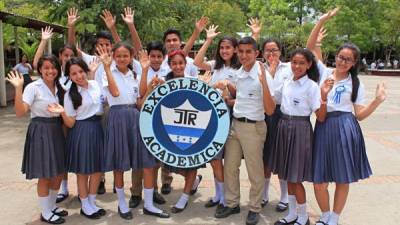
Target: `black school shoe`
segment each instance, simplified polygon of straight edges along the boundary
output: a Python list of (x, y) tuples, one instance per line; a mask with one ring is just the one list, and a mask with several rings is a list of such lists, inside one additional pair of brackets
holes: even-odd
[(53, 211), (52, 209), (52, 213), (60, 217), (64, 217), (68, 216), (68, 211), (60, 209), (62, 210), (58, 211), (59, 209), (57, 206)]
[(142, 198), (143, 197), (139, 196), (132, 195), (129, 201), (129, 208), (135, 208), (141, 203), (142, 199)]
[(50, 224), (61, 224), (65, 222), (65, 219), (61, 217), (60, 217), (56, 220), (52, 221), (52, 218), (57, 215), (53, 214), (49, 219), (45, 219), (42, 214), (40, 220), (42, 221)]
[(287, 221), (287, 220), (283, 218), (284, 219), (281, 219), (275, 222), (274, 225), (292, 225), (297, 221), (297, 217), (295, 220), (291, 221)]
[(100, 217), (100, 215), (96, 212), (90, 215), (85, 213), (82, 209), (81, 207), (80, 214), (82, 215), (89, 219), (99, 219)]
[(100, 215), (101, 216), (102, 216), (106, 215), (106, 211), (103, 209), (101, 208), (97, 211), (95, 212)]
[(119, 205), (118, 207), (118, 212), (121, 218), (126, 219), (124, 220), (129, 220), (133, 219), (133, 216), (131, 211), (125, 212), (127, 213), (122, 213), (120, 210)]
[(277, 212), (282, 212), (286, 211), (288, 207), (288, 203), (280, 202), (279, 202), (276, 207), (277, 208), (275, 208)]
[(222, 209), (216, 211), (215, 216), (215, 218), (225, 218), (233, 214), (237, 214), (240, 213), (240, 207), (239, 205), (237, 206), (232, 208), (228, 207), (227, 206), (222, 208)]
[(209, 199), (209, 200), (205, 205), (206, 208), (210, 208), (218, 205), (219, 203), (219, 201), (215, 202), (214, 203), (213, 199)]
[(101, 180), (98, 188), (97, 193), (99, 195), (105, 194), (106, 191), (105, 186), (105, 179), (103, 180)]
[(63, 194), (65, 193), (59, 193), (57, 194), (56, 203), (59, 203), (63, 201), (68, 198), (69, 194), (70, 193)]
[(161, 193), (164, 195), (168, 195), (171, 191), (172, 189), (171, 184), (163, 184), (161, 188)]
[(152, 212), (148, 210), (145, 208), (143, 208), (143, 212), (145, 215), (149, 215), (154, 216), (161, 218), (168, 218), (171, 216), (168, 213), (162, 210), (162, 212), (158, 213)]
[(179, 213), (185, 210), (188, 204), (188, 203), (187, 201), (184, 207), (185, 208), (178, 208), (174, 206), (171, 208), (171, 212), (175, 214)]
[(159, 204), (161, 205), (166, 203), (166, 201), (162, 195), (156, 191), (154, 191), (153, 196), (153, 201), (154, 203)]
[(259, 213), (251, 211), (249, 211), (246, 219), (246, 225), (256, 225), (259, 221)]

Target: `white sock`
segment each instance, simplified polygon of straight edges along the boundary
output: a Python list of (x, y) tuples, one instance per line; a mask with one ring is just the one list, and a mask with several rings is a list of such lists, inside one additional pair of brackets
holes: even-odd
[(186, 206), (186, 202), (187, 203), (189, 199), (189, 195), (185, 193), (182, 193), (181, 197), (180, 197), (175, 206), (177, 208), (182, 209)]
[(308, 218), (307, 210), (306, 205), (306, 203), (302, 204), (298, 204), (298, 217), (297, 222), (303, 225), (307, 222)]
[(219, 196), (220, 198), (219, 203), (225, 206), (226, 206), (225, 203), (224, 188), (224, 182), (219, 182), (217, 181), (218, 190), (219, 192)]
[(49, 189), (49, 202), (51, 211), (53, 211), (56, 207), (57, 209), (56, 203), (58, 191), (59, 190), (55, 190)]
[(295, 195), (288, 195), (288, 214), (284, 219), (288, 222), (294, 221), (296, 219), (297, 215), (297, 203)]
[(192, 188), (192, 190), (195, 190), (198, 186), (200, 182), (199, 176), (197, 175), (193, 185)]
[(89, 202), (91, 206), (96, 212), (100, 210), (101, 208), (98, 207), (95, 202), (96, 200), (96, 195), (94, 194), (89, 194), (88, 196)]
[(127, 213), (129, 210), (128, 206), (125, 200), (125, 196), (124, 189), (122, 188), (116, 188), (118, 187), (115, 188), (117, 193), (119, 203), (118, 204), (121, 212), (123, 213)]
[(218, 184), (217, 184), (218, 182), (214, 176), (215, 191), (215, 194), (213, 198), (212, 199), (213, 202), (219, 202), (220, 200), (220, 192)]
[[(41, 215), (47, 220), (54, 214), (51, 211), (51, 207), (49, 199), (49, 196), (45, 196), (47, 197), (38, 197), (40, 206), (41, 206), (42, 210)], [(59, 217), (56, 215), (55, 215), (52, 220), (53, 221), (57, 220)]]
[(338, 214), (334, 212), (332, 212), (329, 219), (328, 224), (329, 225), (337, 225), (339, 220), (339, 214)]
[(283, 180), (279, 180), (281, 193), (280, 202), (287, 203), (288, 203), (288, 190), (287, 181)]
[(68, 187), (68, 180), (64, 180), (64, 178), (61, 183), (61, 187), (60, 191), (61, 189), (60, 193), (65, 194), (67, 194), (69, 192)]
[(322, 212), (321, 216), (319, 220), (325, 223), (328, 223), (330, 215), (331, 214), (330, 211), (325, 211), (327, 212)]
[(263, 200), (265, 201), (269, 201), (269, 190), (270, 182), (270, 178), (265, 178), (265, 185), (263, 195)]
[(89, 198), (87, 197), (85, 198), (80, 198), (81, 202), (82, 209), (85, 214), (87, 215), (91, 215), (96, 212), (92, 207), (89, 201)]
[(144, 208), (145, 208), (150, 211), (156, 213), (161, 213), (162, 211), (154, 206), (153, 201), (154, 188), (148, 189), (144, 188)]

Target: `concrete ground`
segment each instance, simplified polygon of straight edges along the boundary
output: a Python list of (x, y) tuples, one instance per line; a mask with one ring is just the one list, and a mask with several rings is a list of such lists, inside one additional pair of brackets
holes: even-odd
[[(400, 78), (390, 77), (360, 76), (367, 90), (367, 100), (374, 97), (376, 84), (380, 81), (386, 81), (388, 88), (388, 97), (385, 103), (371, 116), (366, 120), (361, 122), (366, 142), (369, 159), (374, 173), (372, 177), (361, 182), (351, 185), (348, 201), (340, 220), (340, 225), (370, 225), (383, 224), (387, 225), (396, 224), (400, 215), (400, 152)], [(40, 211), (36, 194), (36, 180), (26, 181), (20, 171), (25, 135), (29, 118), (16, 118), (12, 106), (0, 109), (0, 164), (2, 168), (0, 172), (0, 206), (0, 224), (14, 225), (25, 224), (40, 224)], [(69, 175), (70, 197), (60, 205), (69, 211), (66, 224), (94, 224), (98, 225), (109, 224), (228, 224), (245, 224), (245, 220), (248, 210), (247, 204), (248, 200), (249, 184), (247, 179), (246, 168), (243, 163), (241, 170), (241, 213), (225, 219), (217, 219), (213, 217), (214, 209), (207, 209), (203, 207), (206, 202), (214, 193), (212, 174), (210, 166), (198, 171), (204, 177), (197, 194), (191, 197), (188, 207), (185, 211), (168, 219), (160, 219), (142, 214), (142, 203), (137, 209), (133, 209), (134, 219), (130, 221), (124, 221), (118, 216), (116, 195), (112, 193), (112, 175), (107, 173), (107, 193), (98, 197), (98, 204), (107, 210), (107, 215), (99, 220), (91, 221), (79, 215), (80, 205), (76, 196), (76, 180), (73, 174)], [(260, 224), (272, 224), (286, 213), (278, 213), (273, 210), (279, 199), (279, 185), (277, 179), (273, 177), (270, 192), (270, 203), (262, 210)], [(160, 207), (169, 211), (171, 207), (179, 197), (183, 186), (183, 180), (179, 175), (174, 175), (173, 192), (166, 196), (167, 204)], [(318, 219), (320, 211), (314, 197), (312, 184), (306, 183), (308, 209), (312, 224)], [(128, 190), (130, 179), (126, 172), (126, 197), (127, 201), (130, 195)], [(330, 185), (331, 192), (334, 185)]]

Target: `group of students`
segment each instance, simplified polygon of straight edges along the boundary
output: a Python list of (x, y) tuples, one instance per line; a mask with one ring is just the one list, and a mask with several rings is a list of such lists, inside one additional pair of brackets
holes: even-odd
[[(133, 189), (141, 190), (135, 196), (140, 198), (143, 178), (144, 214), (165, 218), (171, 217), (169, 213), (157, 207), (154, 203), (166, 203), (157, 192), (157, 170), (161, 167), (166, 178), (172, 172), (183, 175), (185, 183), (181, 196), (170, 211), (178, 214), (187, 208), (189, 197), (196, 192), (202, 177), (196, 173), (198, 168), (183, 169), (161, 164), (149, 153), (142, 141), (139, 129), (139, 112), (145, 98), (157, 86), (168, 80), (180, 77), (197, 78), (197, 67), (211, 72), (209, 76), (199, 77), (220, 91), (232, 112), (232, 121), (229, 135), (223, 151), (210, 162), (213, 170), (215, 185), (215, 194), (204, 207), (216, 207), (215, 218), (225, 218), (240, 211), (240, 191), (239, 168), (243, 157), (245, 162), (250, 183), (249, 210), (245, 224), (258, 224), (260, 211), (269, 201), (268, 192), (271, 174), (277, 174), (280, 180), (281, 197), (276, 209), (289, 212), (284, 218), (278, 220), (275, 225), (295, 224), (302, 225), (310, 223), (306, 208), (306, 197), (303, 181), (313, 182), (315, 195), (322, 213), (317, 225), (336, 225), (346, 201), (350, 183), (370, 177), (371, 173), (362, 133), (357, 120), (365, 119), (386, 99), (385, 84), (378, 84), (375, 99), (366, 105), (364, 87), (357, 78), (360, 50), (353, 44), (346, 43), (337, 50), (335, 69), (328, 68), (322, 63), (321, 44), (323, 37), (320, 32), (323, 25), (337, 13), (337, 8), (322, 15), (312, 31), (305, 48), (298, 48), (292, 52), (288, 63), (280, 61), (282, 48), (278, 40), (268, 39), (262, 43), (262, 54), (266, 63), (256, 61), (259, 54), (257, 41), (262, 28), (258, 20), (250, 20), (250, 27), (254, 36), (237, 39), (227, 36), (219, 40), (214, 60), (205, 62), (204, 57), (213, 40), (219, 33), (214, 25), (206, 29), (207, 38), (194, 60), (187, 56), (195, 41), (206, 27), (208, 19), (204, 17), (197, 21), (193, 33), (182, 50), (180, 32), (172, 28), (164, 33), (163, 42), (152, 40), (144, 51), (134, 24), (133, 11), (125, 7), (123, 18), (129, 29), (134, 47), (121, 41), (115, 28), (115, 18), (106, 9), (101, 16), (111, 33), (100, 31), (95, 42), (96, 56), (87, 54), (71, 45), (75, 42), (74, 26), (79, 18), (77, 9), (68, 10), (68, 44), (61, 49), (58, 58), (53, 55), (42, 55), (47, 41), (51, 36), (51, 29), (47, 28), (42, 31), (42, 39), (33, 63), (41, 78), (22, 89), (24, 79), (17, 72), (10, 72), (7, 80), (15, 86), (15, 110), (17, 116), (22, 116), (31, 110), (31, 119), (27, 133), (22, 168), (27, 179), (38, 178), (38, 195), (41, 208), (41, 220), (53, 224), (63, 223), (68, 212), (57, 207), (56, 203), (61, 181), (67, 172), (77, 173), (78, 194), (82, 205), (80, 213), (90, 219), (98, 219), (107, 212), (96, 205), (96, 194), (104, 172), (113, 171), (115, 188), (118, 198), (118, 213), (124, 219), (133, 219), (124, 194), (124, 171), (132, 170)], [(336, 182), (335, 199), (331, 212), (327, 187), (330, 182)], [(309, 118), (314, 111), (317, 119), (314, 132)]]

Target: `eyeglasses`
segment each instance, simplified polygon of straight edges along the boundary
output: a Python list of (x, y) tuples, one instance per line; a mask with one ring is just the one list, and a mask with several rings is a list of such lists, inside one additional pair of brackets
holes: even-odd
[(337, 55), (336, 58), (337, 61), (344, 62), (346, 64), (351, 64), (355, 61), (353, 59), (349, 58), (347, 58), (341, 55)]
[(264, 54), (274, 54), (280, 51), (279, 49), (272, 49), (268, 50), (264, 50)]

